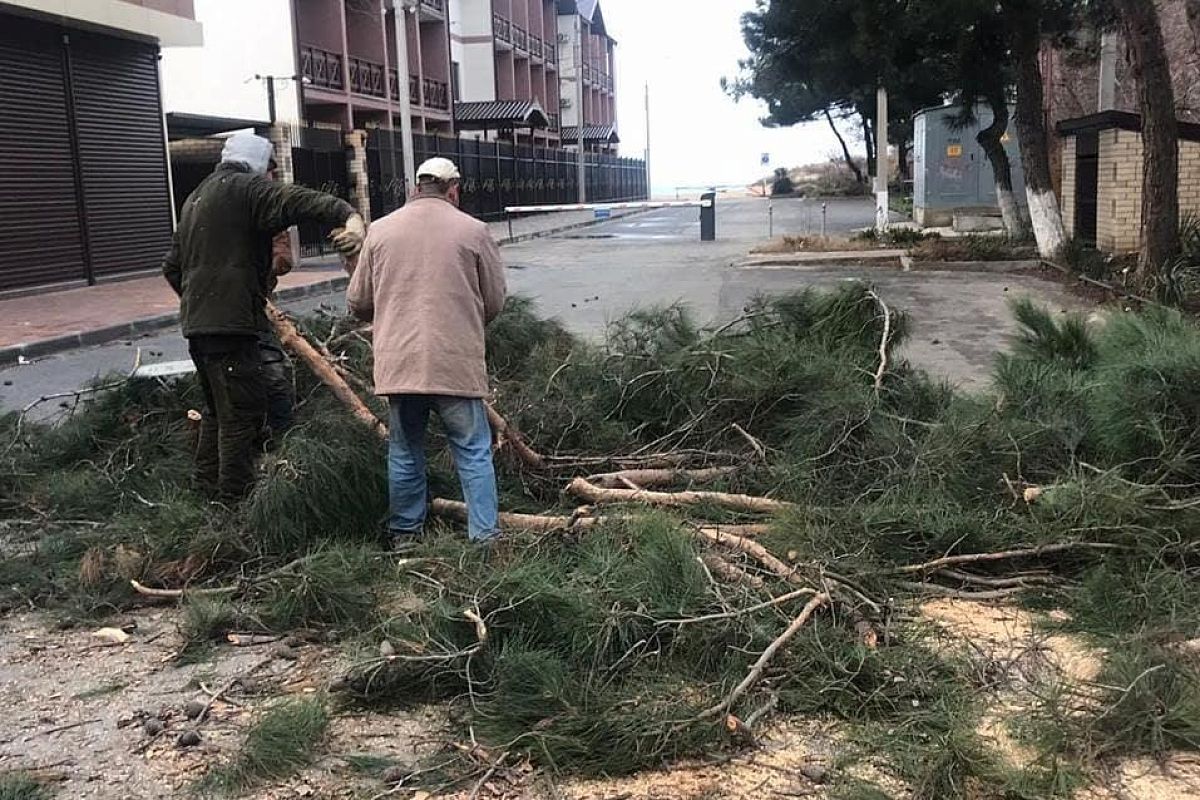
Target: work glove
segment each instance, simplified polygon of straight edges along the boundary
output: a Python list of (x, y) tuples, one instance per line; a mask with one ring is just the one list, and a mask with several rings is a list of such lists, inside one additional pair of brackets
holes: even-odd
[(355, 255), (360, 251), (366, 234), (366, 226), (364, 220), (359, 214), (355, 213), (348, 218), (344, 227), (334, 230), (330, 237), (337, 250), (347, 257)]

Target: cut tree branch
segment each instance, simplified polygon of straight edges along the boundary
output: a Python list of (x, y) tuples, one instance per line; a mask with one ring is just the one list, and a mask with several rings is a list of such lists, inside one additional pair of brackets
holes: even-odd
[(799, 597), (817, 595), (817, 590), (810, 588), (802, 588), (779, 596), (758, 604), (734, 611), (711, 614), (697, 617), (674, 619), (658, 620), (657, 625), (679, 625), (694, 624), (725, 619), (731, 619), (788, 602)]
[(575, 478), (567, 487), (567, 493), (593, 503), (639, 503), (656, 506), (675, 507), (709, 504), (733, 510), (760, 513), (771, 513), (794, 508), (794, 504), (764, 497), (716, 492), (687, 491), (675, 492), (658, 492), (627, 489), (605, 488), (594, 484), (583, 478)]
[(316, 377), (329, 388), (354, 416), (373, 430), (383, 439), (387, 438), (387, 428), (337, 372), (333, 365), (317, 351), (300, 332), (293, 322), (276, 306), (268, 300), (266, 310), (274, 328), (284, 346), (306, 364)]
[[(540, 532), (589, 529), (606, 521), (628, 519), (625, 515), (591, 517), (591, 509), (584, 507), (571, 515), (541, 515), (501, 512), (499, 518), (502, 528)], [(753, 524), (741, 525), (714, 525), (701, 526), (700, 530), (712, 536), (741, 538), (747, 536), (760, 535), (768, 530), (770, 526)], [(436, 515), (464, 521), (468, 518), (467, 505), (462, 502), (439, 498), (431, 500), (431, 511)]]
[(829, 600), (829, 595), (820, 592), (809, 601), (801, 612), (791, 623), (763, 652), (744, 679), (731, 691), (724, 701), (701, 712), (698, 719), (705, 719), (726, 713), (761, 677), (764, 670), (775, 655), (808, 621), (814, 612)]
[(909, 574), (930, 572), (943, 568), (961, 564), (1037, 557), (1079, 549), (1120, 549), (1120, 545), (1098, 542), (1066, 542), (1030, 548), (996, 552), (948, 556), (920, 564), (910, 565), (892, 570), (891, 574)]
[(751, 574), (720, 556), (714, 553), (706, 553), (701, 558), (702, 562), (711, 572), (732, 583), (743, 584), (760, 591), (765, 585), (765, 581), (759, 576)]
[(591, 475), (585, 480), (603, 488), (621, 488), (629, 483), (635, 484), (638, 489), (694, 483), (707, 483), (738, 472), (738, 468), (730, 466), (699, 469), (634, 469)]
[(223, 587), (202, 589), (164, 589), (149, 587), (135, 580), (130, 580), (131, 587), (137, 594), (149, 597), (177, 599), (186, 596), (223, 595), (236, 593), (242, 587)]
[[(313, 346), (294, 324), (277, 306), (268, 301), (267, 313), (283, 345), (298, 358), (303, 361), (322, 383), (326, 385), (352, 414), (386, 440), (388, 436), (387, 426), (374, 413), (350, 386), (346, 379), (347, 371), (337, 363), (326, 348)], [(520, 434), (491, 404), (485, 401), (488, 418), (500, 446), (509, 448), (522, 464), (532, 469), (540, 469), (545, 466), (545, 458), (528, 446)]]
[(872, 290), (867, 293), (881, 308), (884, 318), (884, 326), (878, 350), (879, 354), (879, 364), (874, 376), (874, 388), (877, 395), (883, 386), (883, 380), (888, 364), (888, 347), (891, 334), (892, 317), (889, 308), (879, 295)]
[[(601, 522), (603, 518), (588, 516), (537, 515), (503, 512), (499, 516), (501, 527), (508, 529), (547, 532), (562, 530), (589, 528)], [(467, 507), (465, 503), (435, 497), (431, 502), (431, 510), (436, 515), (463, 521), (467, 520)]]

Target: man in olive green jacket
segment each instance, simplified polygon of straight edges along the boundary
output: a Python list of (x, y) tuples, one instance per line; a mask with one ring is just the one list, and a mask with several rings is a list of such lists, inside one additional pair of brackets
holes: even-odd
[(291, 226), (310, 221), (337, 227), (332, 241), (345, 254), (357, 253), (365, 234), (365, 224), (348, 203), (332, 195), (268, 180), (265, 175), (273, 150), (270, 141), (246, 132), (227, 139), (220, 164), (185, 201), (179, 224), (163, 266), (164, 276), (181, 298), (181, 324), (206, 402), (196, 455), (196, 479), (199, 490), (213, 498), (234, 502), (243, 496), (253, 483), (256, 444), (266, 411), (266, 392), (257, 335), (270, 328), (265, 313), (265, 300), (272, 286), (272, 236)]

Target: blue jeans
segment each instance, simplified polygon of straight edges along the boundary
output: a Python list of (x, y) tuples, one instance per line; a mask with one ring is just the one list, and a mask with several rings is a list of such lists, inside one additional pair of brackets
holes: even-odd
[(389, 399), (389, 447), (388, 464), (390, 491), (389, 531), (394, 536), (412, 535), (421, 531), (427, 510), (427, 488), (425, 442), (427, 423), (431, 411), (436, 411), (445, 429), (468, 509), (468, 534), (472, 541), (484, 541), (499, 533), (497, 488), (492, 453), (492, 434), (482, 399), (429, 395), (391, 395)]

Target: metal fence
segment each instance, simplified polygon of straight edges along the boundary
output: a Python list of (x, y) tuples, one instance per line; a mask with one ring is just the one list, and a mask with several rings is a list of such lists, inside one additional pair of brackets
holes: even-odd
[[(486, 220), (503, 219), (505, 206), (562, 204), (577, 202), (577, 156), (575, 151), (416, 134), (414, 141), (415, 160), (417, 164), (436, 155), (453, 159), (462, 174), (462, 210)], [(343, 131), (335, 128), (304, 127), (295, 129), (292, 150), (294, 183), (350, 199), (349, 154)], [(371, 218), (376, 219), (404, 205), (403, 148), (399, 132), (379, 128), (367, 131), (366, 154)], [(641, 160), (589, 153), (586, 158), (588, 197), (589, 202), (614, 202), (646, 199), (645, 170)], [(216, 164), (216, 149), (210, 159), (187, 165), (180, 159), (173, 159), (177, 207)], [(307, 256), (333, 252), (327, 238), (330, 231), (315, 223), (299, 226), (301, 254)]]
[[(296, 184), (330, 193), (349, 201), (349, 180), (347, 152), (342, 131), (338, 129), (315, 128), (308, 127), (298, 129), (298, 143), (292, 147), (293, 175)], [(301, 255), (308, 256), (331, 252), (332, 248), (328, 241), (329, 229), (314, 223), (299, 226)]]
[[(578, 160), (575, 152), (560, 149), (417, 134), (414, 138), (414, 155), (416, 164), (435, 156), (450, 158), (457, 164), (462, 175), (462, 209), (478, 218), (490, 220), (503, 218), (505, 206), (570, 203), (578, 200), (577, 179)], [(368, 132), (367, 159), (372, 216), (378, 218), (403, 204), (402, 147), (399, 133), (383, 128)], [(586, 159), (588, 199), (594, 203), (643, 199), (647, 197), (644, 161), (600, 154), (587, 154)]]

